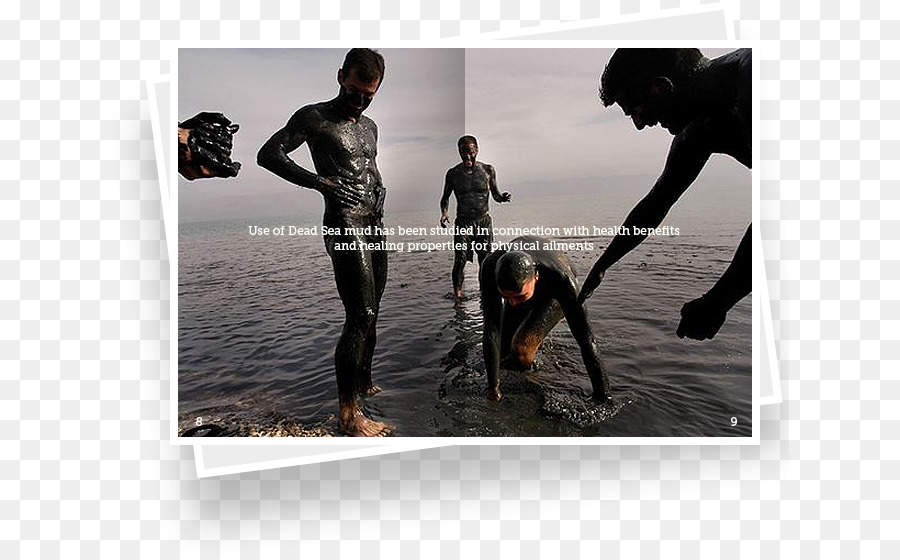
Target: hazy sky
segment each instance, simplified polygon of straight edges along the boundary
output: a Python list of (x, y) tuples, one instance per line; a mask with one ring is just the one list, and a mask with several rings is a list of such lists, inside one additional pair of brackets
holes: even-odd
[[(380, 126), (378, 165), (389, 191), (387, 209), (436, 208), (446, 170), (459, 162), (455, 140), (464, 133), (478, 137), (481, 159), (496, 166), (500, 185), (520, 196), (548, 192), (591, 193), (599, 189), (634, 188), (636, 200), (649, 189), (662, 167), (672, 136), (659, 127), (637, 131), (617, 106), (604, 108), (598, 98), (598, 78), (613, 51), (602, 49), (381, 49), (386, 61), (386, 77), (367, 114)], [(297, 188), (255, 165), (256, 151), (300, 106), (333, 98), (339, 89), (335, 78), (347, 49), (181, 49), (179, 61), (179, 119), (183, 120), (203, 110), (221, 111), (242, 127), (235, 138), (234, 158), (244, 164), (238, 179), (187, 182), (179, 178), (180, 221), (283, 215), (292, 212), (322, 214), (321, 195)], [(749, 171), (726, 156), (714, 156), (697, 184), (715, 184), (718, 189), (743, 189), (749, 206)], [(304, 145), (291, 155), (301, 165), (313, 168)], [(703, 53), (712, 58), (728, 50), (706, 49)]]
[[(598, 97), (599, 76), (612, 53), (612, 49), (481, 49), (466, 51), (466, 129), (478, 137), (482, 156), (503, 172), (504, 182), (523, 186), (552, 184), (554, 189), (566, 190), (599, 187), (608, 182), (628, 181), (634, 176), (653, 181), (660, 172), (672, 138), (669, 132), (659, 127), (637, 131), (618, 106), (604, 107)], [(709, 49), (704, 54), (713, 57), (729, 51)], [(720, 174), (723, 170), (714, 165), (704, 173)], [(738, 164), (739, 174), (748, 177), (747, 170)], [(645, 192), (651, 184), (634, 186)]]
[[(302, 212), (307, 206), (320, 215), (323, 207), (319, 193), (298, 188), (256, 165), (256, 152), (301, 106), (331, 99), (338, 93), (337, 73), (348, 49), (184, 49), (179, 55), (179, 121), (204, 110), (223, 112), (241, 127), (235, 137), (233, 157), (243, 165), (237, 179), (187, 181), (179, 178), (179, 219), (183, 221), (250, 216), (285, 216), (285, 209)], [(458, 158), (456, 141), (464, 132), (464, 52), (460, 49), (379, 49), (386, 61), (385, 79), (366, 113), (380, 127), (377, 164), (390, 193), (388, 203), (396, 203), (401, 191), (406, 196), (427, 197), (436, 207), (444, 171)], [(302, 146), (290, 155), (297, 163), (313, 170), (307, 146)]]

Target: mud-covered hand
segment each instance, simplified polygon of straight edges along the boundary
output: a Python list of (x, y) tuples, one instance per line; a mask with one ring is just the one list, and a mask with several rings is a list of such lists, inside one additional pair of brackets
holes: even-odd
[(579, 294), (577, 300), (579, 304), (583, 304), (587, 299), (591, 297), (594, 291), (600, 284), (606, 272), (600, 271), (596, 272), (592, 270), (587, 277), (586, 277)]
[(340, 177), (320, 177), (316, 182), (316, 190), (322, 193), (325, 197), (336, 201), (340, 204), (349, 208), (360, 204), (364, 199), (365, 193), (362, 187), (353, 184)]
[(202, 112), (178, 125), (179, 146), (178, 157), (179, 155), (178, 169), (180, 174), (190, 180), (214, 177), (236, 177), (242, 164), (231, 160), (234, 134), (239, 130), (239, 125), (232, 123), (223, 113)]
[(440, 218), (440, 227), (443, 228), (448, 228), (449, 226), (450, 217), (447, 213), (443, 213)]
[(685, 303), (681, 311), (681, 320), (676, 332), (679, 338), (689, 338), (699, 340), (712, 339), (717, 333), (725, 321), (727, 310), (721, 304), (706, 296)]
[(511, 193), (505, 191), (499, 194), (499, 196), (495, 198), (496, 202), (501, 203), (503, 203), (511, 201)]

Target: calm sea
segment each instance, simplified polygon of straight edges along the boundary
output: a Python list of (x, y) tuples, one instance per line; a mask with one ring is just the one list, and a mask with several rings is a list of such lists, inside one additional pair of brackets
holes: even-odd
[[(529, 372), (500, 372), (504, 399), (498, 403), (488, 402), (481, 350), (482, 319), (477, 294), (477, 264), (467, 265), (463, 303), (457, 307), (450, 296), (452, 252), (389, 253), (388, 283), (381, 306), (372, 378), (386, 391), (364, 402), (368, 414), (394, 425), (399, 436), (749, 436), (751, 432), (751, 305), (748, 297), (731, 311), (716, 339), (699, 343), (675, 337), (682, 304), (705, 293), (727, 266), (750, 220), (749, 193), (738, 200), (695, 199), (677, 207), (664, 224), (680, 228), (679, 236), (651, 238), (607, 273), (605, 280), (587, 305), (609, 377), (615, 404), (603, 407), (590, 401), (590, 387), (577, 346), (564, 321), (554, 329), (539, 355), (540, 368)], [(321, 237), (255, 237), (248, 234), (248, 225), (305, 227), (322, 224), (320, 219), (286, 217), (261, 220), (186, 223), (179, 228), (179, 422), (186, 428), (198, 417), (229, 428), (300, 424), (336, 429), (337, 395), (333, 369), (333, 351), (345, 318)], [(524, 196), (492, 209), (495, 227), (618, 226), (641, 193), (622, 193), (603, 197)], [(437, 225), (437, 204), (431, 211), (388, 212), (385, 226), (430, 227)], [(595, 251), (568, 253), (581, 280), (608, 242), (609, 237), (575, 236), (595, 244)], [(388, 240), (398, 242), (436, 240), (395, 236)]]

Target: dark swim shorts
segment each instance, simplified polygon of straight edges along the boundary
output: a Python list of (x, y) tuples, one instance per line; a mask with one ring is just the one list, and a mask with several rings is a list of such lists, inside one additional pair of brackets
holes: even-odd
[(464, 249), (459, 249), (455, 250), (455, 258), (464, 260), (468, 262), (473, 262), (474, 246), (475, 242), (484, 248), (479, 251), (487, 254), (492, 250), (491, 245), (493, 241), (493, 236), (492, 219), (488, 213), (483, 216), (475, 219), (465, 219), (457, 217), (455, 224), (457, 230), (471, 230), (471, 234), (457, 232), (454, 236), (454, 246), (465, 245)]

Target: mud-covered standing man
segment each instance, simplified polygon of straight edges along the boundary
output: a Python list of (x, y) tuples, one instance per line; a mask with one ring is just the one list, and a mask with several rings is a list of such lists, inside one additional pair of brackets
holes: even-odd
[[(381, 390), (372, 381), (371, 368), (376, 339), (376, 324), (387, 275), (387, 256), (385, 250), (365, 250), (359, 243), (378, 244), (384, 241), (382, 217), (385, 191), (376, 161), (378, 130), (374, 121), (362, 114), (372, 101), (384, 77), (385, 69), (383, 56), (369, 49), (351, 49), (336, 76), (340, 90), (334, 99), (302, 107), (263, 145), (258, 154), (258, 164), (293, 184), (321, 192), (325, 203), (323, 226), (341, 231), (342, 235), (326, 235), (324, 241), (332, 262), (336, 285), (345, 310), (345, 323), (335, 351), (335, 366), (340, 404), (339, 425), (341, 431), (354, 436), (380, 436), (391, 432), (390, 426), (365, 416), (359, 406), (358, 395), (373, 395)], [(309, 146), (315, 170), (311, 172), (296, 164), (288, 155), (305, 143)], [(371, 235), (344, 235), (346, 230), (363, 231), (370, 225)], [(355, 242), (356, 249), (337, 249), (338, 245)]]
[[(650, 191), (633, 209), (622, 225), (626, 228), (657, 228), (670, 209), (695, 180), (713, 153), (728, 154), (750, 169), (752, 161), (752, 50), (743, 48), (709, 61), (698, 49), (617, 49), (602, 74), (600, 95), (604, 106), (618, 104), (639, 130), (659, 124), (674, 135), (662, 173)], [(700, 340), (713, 338), (724, 323), (728, 311), (751, 291), (751, 231), (749, 225), (730, 265), (711, 289), (701, 297), (684, 304), (676, 335)], [(597, 261), (585, 280), (578, 300), (584, 302), (599, 285), (608, 269), (646, 239), (647, 235), (617, 235)]]
[(512, 195), (508, 192), (500, 192), (497, 185), (496, 173), (492, 165), (477, 161), (478, 147), (476, 138), (467, 134), (458, 140), (458, 150), (462, 162), (447, 171), (443, 192), (440, 202), (441, 215), (440, 222), (441, 227), (446, 228), (449, 223), (449, 201), (451, 193), (455, 195), (457, 203), (457, 214), (455, 222), (454, 245), (463, 249), (455, 249), (452, 276), (454, 295), (457, 300), (461, 299), (465, 264), (473, 261), (473, 253), (477, 253), (479, 266), (492, 249), (493, 235), (492, 221), (489, 211), (489, 195), (498, 203), (509, 202)]

